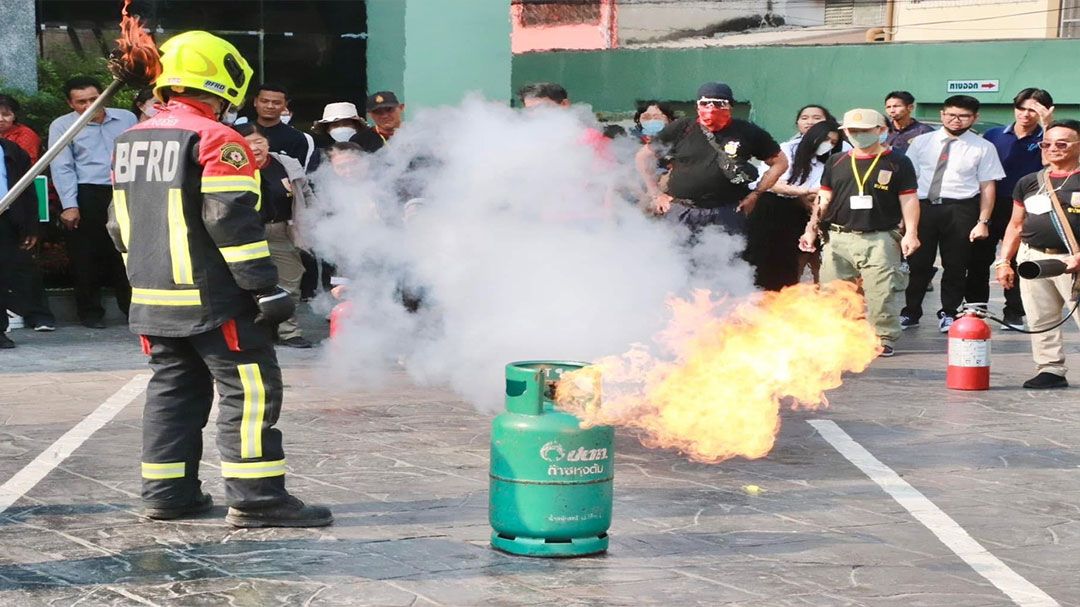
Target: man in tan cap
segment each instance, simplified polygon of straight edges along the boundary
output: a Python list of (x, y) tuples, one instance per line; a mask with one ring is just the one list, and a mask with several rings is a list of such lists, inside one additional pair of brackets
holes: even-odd
[(816, 204), (799, 244), (803, 251), (813, 252), (820, 227), (825, 245), (822, 252), (821, 282), (861, 279), (868, 309), (867, 318), (873, 324), (881, 342), (883, 356), (893, 356), (894, 343), (901, 333), (900, 314), (908, 278), (902, 267), (903, 258), (918, 249), (919, 201), (917, 195), (917, 180), (911, 161), (883, 146), (879, 140), (886, 130), (885, 118), (873, 109), (854, 109), (845, 113), (841, 127), (855, 149), (834, 155), (827, 160)]

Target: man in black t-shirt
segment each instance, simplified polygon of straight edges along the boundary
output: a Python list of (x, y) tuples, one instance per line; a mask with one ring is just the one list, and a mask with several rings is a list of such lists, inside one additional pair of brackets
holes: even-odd
[(302, 166), (307, 167), (313, 151), (313, 145), (303, 133), (281, 121), (281, 115), (286, 110), (289, 100), (288, 92), (282, 85), (265, 83), (258, 86), (253, 104), (257, 115), (256, 120), (269, 142), (270, 151), (287, 155), (298, 161)]
[[(710, 225), (721, 225), (731, 233), (746, 233), (746, 218), (753, 210), (761, 193), (769, 190), (787, 169), (788, 161), (773, 138), (765, 131), (752, 123), (730, 117), (734, 98), (731, 88), (723, 83), (713, 82), (702, 85), (698, 90), (697, 115), (676, 120), (668, 125), (638, 153), (637, 164), (653, 202), (652, 211), (659, 215), (669, 214), (694, 229)], [(666, 160), (671, 169), (665, 187), (661, 189), (655, 169), (658, 157)], [(750, 186), (758, 176), (756, 168), (750, 162), (754, 157), (770, 166), (752, 191)]]
[[(823, 174), (816, 205), (799, 244), (801, 249), (812, 252), (817, 241), (819, 222), (826, 236), (822, 257), (821, 283), (837, 280), (853, 281), (861, 278), (868, 309), (867, 318), (874, 326), (882, 345), (882, 357), (894, 354), (894, 343), (901, 333), (900, 316), (908, 276), (902, 268), (903, 257), (912, 254), (919, 246), (918, 234), (919, 210), (916, 175), (910, 159), (881, 146), (879, 136), (886, 132), (884, 116), (872, 109), (852, 109), (845, 114), (842, 128), (855, 149), (829, 158)], [(901, 221), (907, 230), (901, 237), (899, 228)]]
[[(1080, 121), (1062, 120), (1049, 124), (1039, 145), (1047, 169), (1023, 177), (1018, 181), (1013, 193), (1014, 202), (1013, 211), (1001, 248), (1001, 257), (993, 263), (998, 281), (1007, 289), (1016, 284), (1016, 274), (1010, 265), (1013, 258), (1019, 263), (1052, 259), (1065, 261), (1075, 273), (1076, 258), (1080, 251), (1071, 251), (1070, 240), (1063, 230), (1071, 230), (1073, 238), (1080, 238)], [(1058, 276), (1019, 280), (1019, 288), (1029, 330), (1042, 331), (1060, 322), (1062, 308), (1075, 306), (1074, 275), (1064, 274)], [(1032, 353), (1038, 374), (1023, 384), (1026, 389), (1068, 388), (1062, 330), (1057, 328), (1031, 335)], [(1068, 224), (1059, 220), (1058, 205)], [(1074, 313), (1074, 319), (1080, 325), (1080, 315)]]

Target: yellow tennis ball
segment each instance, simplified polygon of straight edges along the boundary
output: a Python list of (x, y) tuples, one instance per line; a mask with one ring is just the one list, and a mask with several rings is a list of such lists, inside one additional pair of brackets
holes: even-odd
[(745, 492), (751, 495), (755, 495), (759, 494), (763, 491), (759, 486), (755, 485), (746, 485), (742, 488)]

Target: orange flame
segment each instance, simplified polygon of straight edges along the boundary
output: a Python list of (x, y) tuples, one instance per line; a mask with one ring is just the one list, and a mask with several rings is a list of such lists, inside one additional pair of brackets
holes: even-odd
[(115, 77), (127, 83), (139, 86), (145, 86), (153, 82), (161, 72), (160, 56), (156, 45), (152, 37), (144, 28), (139, 18), (128, 13), (131, 0), (125, 0), (122, 10), (121, 35), (117, 42), (117, 49), (110, 54), (110, 67)]
[(723, 301), (715, 300), (709, 291), (696, 291), (690, 300), (670, 298), (671, 321), (655, 339), (662, 359), (641, 344), (624, 354), (604, 358), (584, 369), (563, 375), (556, 389), (556, 406), (581, 418), (582, 426), (613, 425), (636, 429), (643, 444), (651, 448), (675, 448), (697, 461), (715, 463), (737, 456), (755, 459), (769, 454), (779, 430), (781, 401), (790, 400), (793, 408), (815, 408), (827, 406), (825, 391), (839, 387), (843, 371), (863, 371), (881, 351), (873, 328), (865, 320), (863, 300), (851, 283), (838, 282), (819, 288), (800, 284), (738, 305), (725, 315), (720, 312)]

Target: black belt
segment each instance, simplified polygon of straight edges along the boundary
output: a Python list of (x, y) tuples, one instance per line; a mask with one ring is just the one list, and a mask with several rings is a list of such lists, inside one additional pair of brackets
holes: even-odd
[(1041, 253), (1053, 255), (1064, 255), (1068, 254), (1068, 250), (1057, 248), (1052, 248), (1048, 247), (1046, 248), (1035, 246), (1028, 244), (1028, 247), (1033, 250)]
[(856, 230), (834, 224), (829, 224), (827, 228), (830, 231), (840, 233), (863, 234), (877, 233), (880, 232), (888, 231), (892, 228), (887, 229), (871, 230)]
[(944, 198), (944, 197), (937, 199), (937, 203), (928, 199), (920, 199), (920, 203), (924, 203), (933, 205), (944, 204), (964, 203), (968, 202), (977, 201), (980, 199), (980, 195), (974, 195), (976, 196), (961, 199), (951, 198)]

